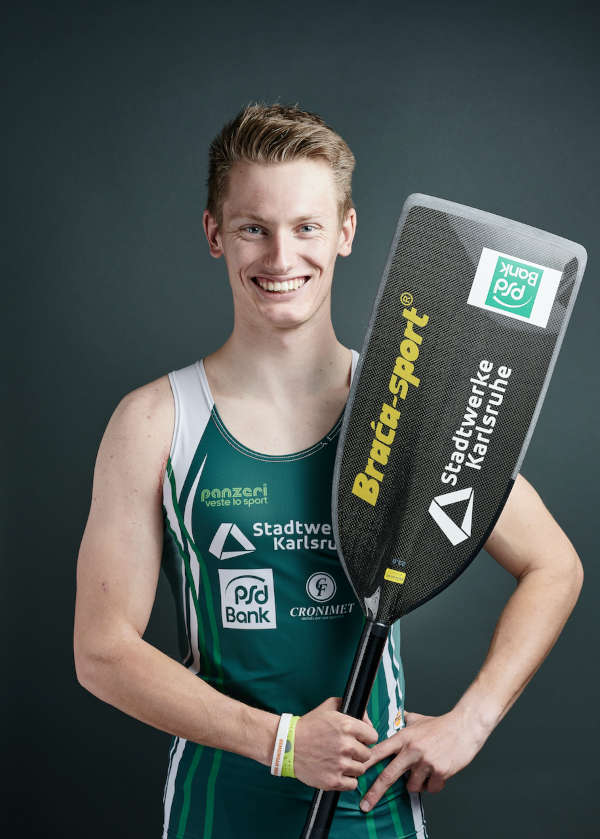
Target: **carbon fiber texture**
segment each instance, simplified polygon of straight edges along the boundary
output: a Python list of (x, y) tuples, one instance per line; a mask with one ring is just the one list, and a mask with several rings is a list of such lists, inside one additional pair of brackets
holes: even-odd
[[(332, 502), (338, 554), (366, 615), (379, 621), (392, 622), (441, 591), (464, 570), (485, 542), (504, 504), (532, 428), (583, 269), (580, 246), (507, 220), (469, 209), (469, 216), (447, 211), (450, 202), (439, 202), (445, 209), (414, 204), (404, 212), (377, 297), (346, 410), (337, 456)], [(467, 303), (483, 247), (562, 272), (546, 327)], [(393, 408), (390, 388), (399, 358), (403, 358), (401, 347), (413, 360), (412, 383), (406, 358), (401, 373), (407, 377), (405, 399), (399, 391), (394, 410), (376, 433), (383, 404)], [(384, 477), (375, 479), (379, 493), (373, 505), (352, 491), (359, 474), (369, 480), (365, 471), (375, 441), (381, 461), (371, 459), (371, 469)], [(393, 430), (393, 440), (386, 450), (379, 445), (381, 436), (389, 440)], [(482, 361), (493, 368), (483, 383)], [(484, 441), (474, 453), (478, 433)], [(498, 373), (510, 369), (507, 379)], [(475, 460), (468, 466), (468, 451)]]

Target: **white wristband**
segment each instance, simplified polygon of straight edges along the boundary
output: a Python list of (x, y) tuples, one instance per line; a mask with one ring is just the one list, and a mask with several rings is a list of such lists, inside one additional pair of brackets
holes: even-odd
[(271, 766), (271, 774), (281, 777), (282, 771), (282, 767), (288, 733), (291, 720), (293, 715), (290, 713), (283, 713), (281, 715), (276, 737)]

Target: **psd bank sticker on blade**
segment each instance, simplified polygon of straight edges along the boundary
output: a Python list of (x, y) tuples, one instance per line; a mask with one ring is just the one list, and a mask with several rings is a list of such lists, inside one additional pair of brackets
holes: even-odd
[(546, 327), (562, 274), (562, 272), (484, 247), (477, 268), (467, 303), (474, 306), (503, 314), (509, 317), (532, 323), (543, 328)]
[(219, 569), (223, 627), (241, 629), (275, 629), (277, 625), (274, 586), (272, 569)]

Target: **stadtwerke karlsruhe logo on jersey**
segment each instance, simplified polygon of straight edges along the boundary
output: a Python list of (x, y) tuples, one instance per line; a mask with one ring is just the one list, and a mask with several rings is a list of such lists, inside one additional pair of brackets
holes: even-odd
[(532, 323), (545, 329), (562, 274), (558, 271), (523, 259), (487, 248), (483, 248), (467, 302), (471, 305), (501, 313), (507, 316)]
[(272, 568), (262, 569), (218, 569), (221, 595), (221, 606), (223, 627), (239, 629), (273, 629), (277, 628), (275, 595)]
[(209, 547), (209, 552), (214, 556), (220, 560), (226, 560), (250, 553), (255, 551), (255, 546), (245, 535), (235, 523), (229, 522), (223, 522), (219, 526), (213, 538)]
[[(211, 541), (209, 552), (221, 560), (228, 559), (256, 550), (258, 541), (266, 537), (269, 544), (269, 550), (280, 551), (328, 551), (335, 552), (336, 548), (332, 533), (332, 522), (310, 522), (291, 519), (284, 521), (256, 521), (252, 523), (250, 534), (254, 542), (233, 522), (224, 522), (220, 524)], [(266, 546), (262, 543), (258, 548)]]

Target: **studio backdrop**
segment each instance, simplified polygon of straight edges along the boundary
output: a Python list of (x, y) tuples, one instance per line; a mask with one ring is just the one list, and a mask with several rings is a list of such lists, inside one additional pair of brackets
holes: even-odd
[[(178, 3), (12, 4), (3, 23), (3, 209), (4, 477), (2, 576), (4, 794), (3, 835), (26, 837), (161, 837), (162, 801), (170, 737), (105, 704), (78, 684), (72, 657), (76, 559), (90, 504), (94, 460), (107, 421), (125, 393), (213, 352), (230, 335), (233, 308), (224, 262), (210, 259), (202, 228), (209, 143), (225, 122), (250, 101), (293, 103), (320, 114), (347, 141), (358, 160), (352, 188), (359, 221), (352, 256), (337, 261), (333, 290), (333, 321), (340, 341), (359, 350), (403, 202), (411, 192), (427, 193), (508, 217), (579, 242), (589, 251), (587, 271), (537, 427), (521, 469), (573, 542), (587, 574), (579, 603), (551, 655), (474, 761), (435, 795), (423, 795), (431, 839), (596, 837), (600, 811), (596, 789), (597, 715), (600, 687), (596, 670), (599, 411), (597, 329), (600, 306), (597, 265), (599, 84), (598, 17), (590, 4), (396, 2), (299, 4), (233, 2), (223, 5)], [(407, 710), (436, 715), (448, 711), (473, 679), (485, 656), (498, 615), (515, 585), (512, 578), (483, 551), (460, 579), (439, 596), (401, 621)], [(177, 659), (174, 603), (163, 574), (145, 639)]]

